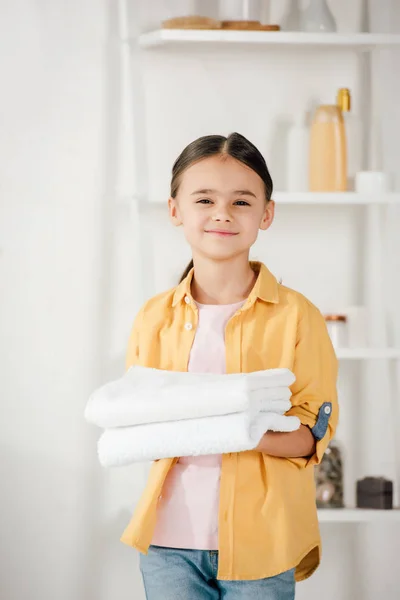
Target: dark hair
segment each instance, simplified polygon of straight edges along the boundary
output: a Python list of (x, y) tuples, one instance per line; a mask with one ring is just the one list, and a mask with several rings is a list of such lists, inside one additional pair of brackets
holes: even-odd
[[(268, 202), (271, 198), (273, 190), (273, 183), (264, 158), (257, 148), (241, 134), (235, 132), (226, 137), (219, 135), (210, 135), (201, 137), (192, 142), (184, 149), (175, 162), (172, 169), (171, 189), (170, 193), (171, 197), (175, 198), (177, 194), (181, 180), (182, 175), (190, 166), (199, 161), (206, 158), (217, 155), (229, 155), (247, 166), (257, 173), (264, 183), (266, 201)], [(182, 275), (180, 281), (185, 278), (193, 267), (193, 260), (191, 260)]]

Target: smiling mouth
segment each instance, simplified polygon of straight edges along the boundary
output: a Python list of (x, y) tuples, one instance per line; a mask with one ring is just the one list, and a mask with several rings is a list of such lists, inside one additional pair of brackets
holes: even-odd
[(238, 235), (238, 233), (224, 230), (205, 230), (206, 233), (212, 234), (223, 237), (226, 237)]

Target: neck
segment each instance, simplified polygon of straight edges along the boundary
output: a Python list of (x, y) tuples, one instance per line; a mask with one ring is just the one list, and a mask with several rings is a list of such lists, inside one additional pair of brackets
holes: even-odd
[(245, 300), (248, 296), (256, 281), (257, 275), (253, 270), (250, 265), (248, 256), (239, 256), (227, 261), (215, 261), (202, 257), (194, 257), (194, 274), (191, 291), (193, 296), (196, 301), (202, 304), (232, 304)]

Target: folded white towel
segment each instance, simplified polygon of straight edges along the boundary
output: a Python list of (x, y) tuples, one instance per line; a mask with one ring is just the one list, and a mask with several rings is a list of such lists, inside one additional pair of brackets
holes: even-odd
[(223, 374), (174, 372), (135, 366), (127, 371), (124, 376), (103, 386), (92, 394), (85, 409), (85, 420), (103, 428), (120, 427), (150, 423), (224, 415), (248, 411), (251, 416), (260, 410), (270, 411), (283, 414), (290, 408), (290, 392), (289, 387), (296, 379), (289, 369), (274, 369), (250, 373)]
[(98, 454), (101, 465), (105, 467), (113, 467), (127, 465), (134, 462), (147, 461), (171, 457), (217, 454), (250, 450), (256, 447), (264, 433), (268, 431), (277, 431), (288, 432), (297, 430), (300, 426), (300, 420), (296, 417), (261, 412), (254, 418), (250, 419), (245, 413), (169, 422), (105, 430), (98, 442)]

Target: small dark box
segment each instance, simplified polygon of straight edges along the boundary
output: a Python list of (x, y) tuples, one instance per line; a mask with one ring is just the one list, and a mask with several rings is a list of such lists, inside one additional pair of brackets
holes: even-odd
[(362, 480), (357, 481), (357, 507), (367, 509), (393, 509), (393, 482), (382, 477), (367, 477)]

